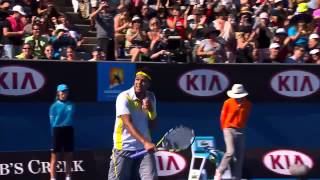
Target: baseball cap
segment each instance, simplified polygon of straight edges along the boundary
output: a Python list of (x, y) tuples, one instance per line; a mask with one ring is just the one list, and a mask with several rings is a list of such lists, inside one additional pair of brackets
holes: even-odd
[(274, 0), (274, 3), (282, 2), (282, 0)]
[(140, 21), (140, 17), (136, 15), (132, 18), (132, 21)]
[(318, 49), (314, 49), (309, 52), (310, 55), (314, 55), (320, 52), (320, 50)]
[(313, 13), (313, 17), (320, 17), (320, 9), (316, 9), (318, 10), (314, 10)]
[(261, 14), (260, 12), (259, 18), (262, 19), (268, 19), (269, 17), (268, 13), (264, 12), (262, 12)]
[(65, 91), (69, 90), (68, 86), (65, 84), (61, 84), (57, 86), (57, 91)]
[(97, 46), (93, 48), (93, 51), (102, 51), (102, 48), (99, 46)]
[(287, 34), (286, 30), (283, 28), (278, 28), (275, 33), (278, 34)]
[(69, 31), (69, 29), (64, 26), (66, 25), (62, 24), (58, 24), (56, 27), (56, 30), (60, 30)]
[(272, 43), (271, 45), (270, 43), (269, 49), (278, 48), (281, 46), (277, 43)]
[(18, 12), (20, 14), (24, 16), (26, 15), (25, 11), (24, 11), (22, 6), (18, 5), (15, 5), (12, 9), (13, 12)]
[(318, 34), (314, 33), (312, 33), (309, 37), (309, 39), (319, 39), (320, 37)]
[(299, 3), (296, 11), (299, 13), (303, 13), (308, 11), (308, 3)]

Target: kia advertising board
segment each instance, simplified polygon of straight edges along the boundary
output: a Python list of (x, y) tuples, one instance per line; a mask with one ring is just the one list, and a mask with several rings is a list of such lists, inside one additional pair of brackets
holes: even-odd
[(138, 67), (142, 66), (146, 66), (153, 70), (154, 76), (152, 82), (152, 88), (157, 96), (158, 100), (175, 101), (189, 101), (193, 102), (206, 101), (223, 101), (227, 98), (226, 91), (230, 89), (233, 84), (238, 83), (243, 84), (248, 92), (251, 100), (255, 102), (262, 101), (267, 101), (272, 102), (279, 101), (310, 102), (320, 100), (319, 92), (320, 86), (319, 78), (320, 76), (320, 66), (314, 65), (291, 65), (286, 64), (282, 65), (266, 64), (216, 64), (212, 65), (194, 64), (137, 64)]
[(73, 63), (62, 61), (12, 61), (0, 60), (0, 100), (3, 102), (25, 102), (54, 101), (57, 85), (63, 83), (67, 84), (71, 90), (70, 97), (73, 101), (96, 101), (96, 63), (81, 63), (77, 62)]
[(288, 70), (277, 73), (275, 76), (273, 76), (270, 83), (273, 90), (280, 95), (294, 98), (297, 97), (302, 97), (309, 96), (319, 91), (320, 85), (319, 77), (316, 75), (310, 72), (301, 70)]
[(311, 170), (312, 170), (314, 166), (314, 162), (310, 155), (300, 152), (296, 150), (284, 149), (280, 149), (278, 150), (274, 150), (267, 153), (265, 155), (263, 158), (263, 163), (267, 169), (273, 172), (274, 173), (282, 175), (291, 175), (290, 171), (289, 170), (291, 166), (296, 165), (305, 165)]
[(178, 85), (181, 90), (188, 94), (193, 96), (206, 97), (214, 96), (223, 92), (227, 89), (229, 85), (229, 81), (227, 77), (222, 73), (218, 71), (207, 69), (196, 69), (194, 70), (188, 71), (182, 74), (179, 79), (178, 81)]
[(3, 66), (1, 67), (0, 68), (0, 94), (6, 96), (22, 96), (27, 95), (38, 92), (44, 85), (45, 83), (45, 78), (43, 74), (37, 70), (35, 69), (23, 66)]
[(129, 63), (131, 64), (123, 63), (98, 63), (97, 73), (98, 97), (97, 96), (98, 101), (115, 101), (118, 94), (123, 91), (128, 89), (132, 86), (134, 81), (136, 68), (135, 69), (135, 64)]

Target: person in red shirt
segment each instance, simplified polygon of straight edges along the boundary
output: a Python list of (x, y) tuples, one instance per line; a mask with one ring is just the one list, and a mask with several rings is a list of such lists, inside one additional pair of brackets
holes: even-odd
[(178, 35), (182, 38), (180, 39), (186, 39), (186, 35), (187, 21), (187, 16), (186, 18), (188, 11), (189, 13), (189, 9), (188, 8), (182, 17), (181, 14), (181, 10), (179, 5), (174, 5), (172, 8), (172, 16), (167, 18), (167, 25), (169, 28), (169, 29), (177, 31)]
[(221, 180), (221, 176), (230, 164), (231, 170), (232, 178), (236, 180), (240, 180), (242, 173), (242, 167), (245, 150), (245, 142), (244, 144), (245, 136), (245, 129), (246, 125), (251, 109), (252, 103), (245, 97), (249, 94), (244, 88), (243, 84), (234, 84), (231, 90), (227, 91), (229, 98), (224, 102), (222, 110), (220, 119), (221, 123), (221, 129), (223, 130), (224, 138), (226, 146), (226, 152), (223, 157), (218, 168), (216, 170), (215, 176), (215, 180)]

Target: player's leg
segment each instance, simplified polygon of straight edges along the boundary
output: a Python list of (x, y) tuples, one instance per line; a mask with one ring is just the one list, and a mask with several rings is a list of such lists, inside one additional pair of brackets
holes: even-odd
[(141, 160), (139, 167), (139, 171), (140, 179), (143, 180), (157, 180), (158, 178), (157, 170), (156, 167), (156, 163), (154, 153), (147, 153)]
[(110, 161), (109, 171), (108, 176), (108, 180), (126, 180), (131, 179), (132, 171), (133, 159), (129, 158), (127, 152), (120, 150), (116, 150), (114, 149), (111, 156)]
[(51, 152), (50, 167), (50, 178), (51, 180), (55, 180), (56, 178), (56, 170), (57, 154), (55, 152)]

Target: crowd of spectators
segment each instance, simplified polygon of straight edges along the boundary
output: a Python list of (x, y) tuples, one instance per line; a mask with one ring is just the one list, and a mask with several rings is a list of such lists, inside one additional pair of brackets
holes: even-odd
[[(94, 61), (105, 60), (116, 60), (128, 57), (133, 62), (139, 61), (160, 62), (170, 62), (203, 63), (207, 64), (218, 63), (311, 63), (320, 64), (320, 49), (319, 45), (320, 37), (320, 0), (122, 0), (118, 1), (92, 0), (72, 0), (74, 11), (84, 18), (90, 19), (90, 29), (97, 33), (97, 45), (92, 50), (90, 58), (84, 60)], [(1, 37), (1, 43), (3, 47), (2, 57), (22, 59), (52, 59), (71, 60), (84, 59), (77, 57), (77, 51), (83, 42), (83, 37), (75, 31), (64, 14), (58, 11), (50, 0), (2, 0), (0, 4), (0, 18), (2, 28)]]

